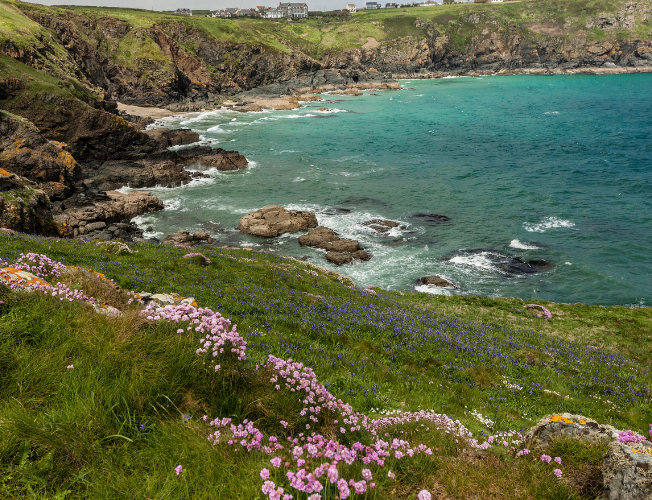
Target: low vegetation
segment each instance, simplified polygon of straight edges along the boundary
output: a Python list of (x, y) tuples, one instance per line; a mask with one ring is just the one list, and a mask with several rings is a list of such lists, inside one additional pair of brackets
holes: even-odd
[[(357, 451), (358, 459), (335, 458), (336, 470), (324, 464), (321, 497), (332, 500), (349, 489), (353, 498), (415, 498), (424, 488), (435, 498), (499, 498), (594, 499), (601, 486), (598, 475), (604, 449), (577, 442), (556, 442), (546, 453), (560, 458), (561, 464), (541, 462), (538, 449), (519, 457), (518, 431), (527, 429), (544, 415), (568, 411), (647, 435), (650, 426), (652, 377), (648, 349), (651, 309), (538, 303), (550, 310), (552, 318), (537, 317), (521, 300), (439, 296), (353, 287), (347, 277), (274, 254), (232, 249), (202, 249), (201, 258), (185, 249), (135, 244), (116, 253), (114, 247), (20, 235), (0, 236), (0, 260), (26, 262), (19, 254), (44, 254), (66, 266), (65, 270), (46, 265), (38, 271), (59, 290), (77, 289), (123, 311), (120, 315), (96, 314), (86, 300), (59, 300), (58, 294), (27, 293), (0, 287), (0, 495), (4, 498), (274, 498), (280, 486), (295, 498), (310, 498), (310, 478), (294, 478), (294, 489), (285, 473), (332, 462), (317, 455), (335, 444)], [(202, 310), (186, 305), (142, 313), (134, 297), (121, 290), (172, 293), (194, 297)], [(379, 461), (362, 462), (378, 439), (397, 443), (394, 451)], [(303, 396), (300, 380), (310, 381), (314, 396)], [(212, 324), (213, 339), (208, 342), (203, 325)], [(345, 483), (329, 481), (335, 472)]]

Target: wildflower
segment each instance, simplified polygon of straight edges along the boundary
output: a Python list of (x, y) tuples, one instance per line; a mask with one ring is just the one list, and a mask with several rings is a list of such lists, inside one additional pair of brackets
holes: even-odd
[(280, 467), (282, 462), (281, 458), (279, 457), (275, 457), (270, 460), (272, 466), (276, 468)]
[(183, 472), (183, 468), (182, 465), (179, 465), (175, 467), (175, 471), (177, 476), (178, 476)]
[(74, 369), (74, 365), (72, 363), (70, 366), (69, 364), (66, 368), (69, 370), (70, 370)]
[(559, 457), (555, 457), (554, 460), (557, 464), (561, 464), (561, 458)]
[(270, 475), (270, 471), (267, 468), (263, 468), (260, 473), (260, 475), (261, 479), (265, 480), (269, 479)]
[(370, 470), (368, 469), (363, 469), (362, 472), (362, 476), (366, 481), (370, 481), (372, 478), (372, 474)]
[(542, 454), (541, 457), (541, 461), (542, 461), (546, 463), (551, 463), (549, 462), (553, 459), (551, 457), (545, 454)]
[(419, 500), (431, 500), (431, 494), (426, 490), (422, 490), (418, 493), (417, 498)]
[(391, 479), (395, 479), (395, 475), (390, 469), (388, 472), (388, 477)]
[(552, 472), (559, 478), (561, 478), (562, 474), (562, 471), (560, 469), (556, 469)]

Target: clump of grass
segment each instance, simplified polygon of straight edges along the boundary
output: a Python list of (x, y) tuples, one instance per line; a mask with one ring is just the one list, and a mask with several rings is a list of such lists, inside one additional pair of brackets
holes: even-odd
[(112, 281), (103, 275), (84, 268), (69, 266), (62, 274), (58, 280), (73, 289), (81, 290), (87, 295), (95, 298), (101, 302), (119, 309), (125, 308), (134, 301), (133, 295), (128, 293)]

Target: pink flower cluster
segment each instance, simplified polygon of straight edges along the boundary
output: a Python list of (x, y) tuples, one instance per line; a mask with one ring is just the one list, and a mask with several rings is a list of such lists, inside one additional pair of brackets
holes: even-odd
[(205, 337), (200, 340), (201, 347), (196, 350), (197, 355), (205, 355), (209, 353), (209, 363), (215, 371), (219, 371), (221, 367), (217, 362), (218, 355), (229, 352), (235, 355), (237, 359), (241, 361), (246, 360), (246, 341), (237, 333), (235, 324), (231, 327), (230, 320), (207, 308), (198, 308), (190, 304), (184, 303), (177, 305), (168, 305), (161, 307), (151, 301), (141, 314), (145, 315), (149, 321), (167, 320), (174, 323), (187, 322), (186, 330), (190, 331), (194, 328), (195, 332), (206, 333)]
[[(648, 439), (644, 436), (636, 433), (630, 430), (624, 431), (618, 431), (618, 441), (625, 443), (643, 443)], [(651, 429), (650, 434), (652, 437), (652, 431)], [(652, 424), (651, 427), (652, 428)]]
[(46, 278), (52, 276), (60, 276), (62, 271), (66, 269), (66, 266), (59, 262), (54, 261), (44, 254), (30, 253), (24, 254), (20, 254), (19, 258), (11, 267), (15, 268), (15, 269), (29, 272), (41, 278)]

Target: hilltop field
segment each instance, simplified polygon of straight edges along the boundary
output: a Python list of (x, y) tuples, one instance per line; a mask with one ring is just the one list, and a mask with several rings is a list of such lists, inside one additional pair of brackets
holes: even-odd
[[(521, 451), (529, 445), (518, 437), (545, 415), (579, 414), (647, 437), (651, 422), (650, 325), (652, 310), (536, 302), (550, 311), (550, 319), (521, 300), (445, 296), (355, 288), (348, 278), (300, 261), (248, 250), (199, 248), (203, 255), (188, 256), (189, 249), (134, 244), (126, 249), (117, 242), (98, 244), (16, 235), (0, 236), (0, 260), (35, 273), (55, 287), (54, 291), (28, 293), (0, 286), (0, 497), (7, 498), (274, 498), (280, 487), (295, 498), (345, 498), (345, 486), (354, 498), (414, 498), (425, 488), (433, 498), (595, 499), (603, 492), (601, 467), (608, 445), (556, 439), (549, 448)], [(162, 313), (146, 312), (121, 290), (176, 293), (230, 319), (231, 323), (188, 305)], [(324, 462), (323, 490), (305, 488), (316, 480), (305, 475)], [(85, 296), (122, 311), (120, 315), (95, 313)], [(561, 465), (540, 460), (542, 454), (560, 458)], [(328, 481), (338, 473), (344, 484)], [(391, 449), (383, 458), (383, 442)]]

